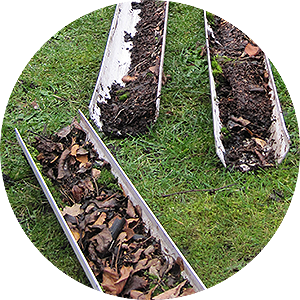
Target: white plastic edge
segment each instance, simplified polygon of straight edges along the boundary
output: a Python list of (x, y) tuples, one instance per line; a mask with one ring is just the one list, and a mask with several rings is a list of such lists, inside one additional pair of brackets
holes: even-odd
[(91, 284), (94, 289), (103, 292), (86, 259), (82, 252), (73, 235), (70, 229), (62, 215), (60, 210), (57, 205), (49, 189), (36, 165), (21, 136), (18, 130), (15, 129), (16, 136), (19, 143), (39, 183), (42, 188), (44, 193), (47, 198), (50, 205), (54, 212), (56, 217), (60, 224), (80, 263), (83, 269)]
[(87, 139), (93, 143), (94, 147), (100, 156), (110, 163), (112, 173), (118, 180), (118, 182), (121, 186), (124, 192), (130, 199), (134, 205), (139, 205), (143, 211), (142, 218), (145, 224), (146, 228), (151, 230), (152, 235), (160, 240), (162, 249), (163, 252), (175, 258), (179, 257), (182, 259), (184, 266), (184, 270), (182, 273), (183, 277), (189, 280), (196, 292), (198, 292), (206, 289), (205, 285), (204, 285), (190, 265), (157, 219), (123, 170), (91, 125), (81, 111), (79, 109), (80, 119), (80, 124), (81, 126), (87, 134)]

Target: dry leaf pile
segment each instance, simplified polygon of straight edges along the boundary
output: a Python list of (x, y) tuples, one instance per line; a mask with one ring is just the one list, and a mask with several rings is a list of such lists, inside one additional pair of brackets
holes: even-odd
[[(162, 253), (160, 241), (153, 237), (143, 222), (141, 209), (138, 205), (134, 207), (130, 200), (116, 184), (116, 180), (106, 175), (111, 172), (109, 163), (100, 158), (90, 142), (86, 142), (86, 134), (75, 119), (72, 124), (62, 129), (50, 137), (36, 136), (35, 147), (39, 153), (37, 157), (43, 168), (43, 173), (47, 175), (62, 193), (65, 205), (62, 212), (65, 219), (96, 277), (106, 293), (126, 298), (143, 299), (167, 299), (190, 294), (195, 292), (188, 282), (181, 275), (183, 264), (180, 258), (175, 259)], [(103, 183), (103, 173), (110, 182)]]
[(145, 133), (154, 122), (156, 115), (156, 106), (160, 61), (164, 28), (165, 12), (165, 2), (149, 0), (142, 0), (140, 3), (132, 2), (132, 9), (140, 9), (139, 15), (141, 19), (136, 26), (137, 33), (133, 36), (124, 31), (124, 38), (125, 42), (132, 42), (133, 46), (131, 50), (131, 64), (128, 73), (122, 79), (126, 87), (123, 87), (119, 84), (113, 84), (110, 88), (110, 99), (105, 99), (108, 103), (102, 102), (98, 104), (101, 109), (101, 116), (100, 118), (103, 123), (102, 129), (104, 133), (111, 136), (122, 137), (129, 135), (135, 136), (139, 133)]
[(271, 148), (268, 140), (270, 136), (270, 127), (273, 121), (272, 113), (273, 109), (271, 98), (270, 99), (269, 75), (265, 68), (265, 58), (264, 54), (258, 46), (242, 32), (231, 24), (224, 20), (215, 16), (215, 22), (212, 26), (214, 31), (214, 37), (210, 36), (210, 44), (212, 60), (219, 64), (219, 68), (215, 77), (217, 94), (219, 99), (220, 120), (224, 126), (221, 133), (223, 142), (226, 152), (225, 160), (229, 167), (247, 171), (255, 169), (259, 167), (267, 167), (275, 165), (274, 152)]

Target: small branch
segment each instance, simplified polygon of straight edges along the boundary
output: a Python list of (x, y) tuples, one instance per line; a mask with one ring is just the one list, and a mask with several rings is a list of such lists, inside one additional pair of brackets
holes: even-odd
[(235, 185), (237, 185), (237, 183), (233, 183), (233, 184), (228, 185), (213, 189), (195, 189), (183, 191), (177, 192), (170, 194), (161, 195), (161, 197), (167, 197), (175, 195), (183, 194), (193, 192), (206, 192), (213, 193), (220, 190), (225, 189), (226, 189)]

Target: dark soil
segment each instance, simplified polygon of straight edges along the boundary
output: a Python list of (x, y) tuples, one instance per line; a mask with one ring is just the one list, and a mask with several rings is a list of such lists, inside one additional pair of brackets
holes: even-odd
[(106, 99), (108, 103), (98, 103), (101, 110), (101, 121), (104, 123), (102, 129), (105, 134), (114, 137), (124, 137), (128, 135), (134, 136), (138, 134), (146, 133), (155, 120), (159, 69), (165, 16), (165, 2), (161, 2), (150, 0), (142, 0), (141, 3), (132, 3), (132, 8), (142, 10), (139, 14), (141, 19), (136, 26), (137, 32), (132, 38), (128, 33), (124, 32), (124, 37), (125, 41), (133, 41), (133, 47), (131, 50), (131, 64), (129, 72), (123, 79), (125, 83), (125, 87), (121, 87), (119, 84), (115, 84), (110, 87), (110, 93), (111, 99)]
[(271, 166), (275, 164), (273, 151), (266, 144), (267, 140), (270, 136), (269, 129), (272, 123), (272, 103), (269, 95), (270, 89), (268, 85), (269, 75), (265, 68), (265, 59), (264, 54), (258, 46), (248, 37), (238, 29), (226, 21), (220, 18), (215, 16), (214, 21), (211, 25), (214, 31), (215, 39), (210, 36), (210, 45), (212, 65), (216, 86), (216, 90), (219, 101), (220, 118), (223, 125), (222, 132), (222, 140), (226, 151), (225, 160), (229, 168), (236, 168), (243, 171), (247, 171), (263, 167)]
[[(182, 266), (182, 261), (163, 254), (159, 240), (151, 236), (151, 232), (147, 230), (143, 221), (141, 207), (133, 205), (131, 201), (124, 193), (110, 171), (110, 164), (99, 157), (92, 144), (86, 141), (86, 134), (75, 119), (71, 125), (48, 137), (40, 135), (36, 136), (35, 147), (39, 152), (37, 159), (42, 166), (42, 173), (52, 180), (53, 184), (62, 194), (62, 213), (74, 237), (78, 243), (97, 279), (106, 293), (127, 298), (142, 299), (164, 299), (191, 294), (195, 292), (190, 286), (188, 281), (181, 276)], [(167, 290), (169, 294), (164, 294)]]

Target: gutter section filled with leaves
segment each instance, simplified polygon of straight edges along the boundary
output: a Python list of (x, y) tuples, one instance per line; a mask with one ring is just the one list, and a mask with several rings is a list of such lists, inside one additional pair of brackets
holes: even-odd
[(34, 145), (39, 153), (37, 159), (42, 166), (42, 173), (52, 180), (54, 186), (61, 192), (63, 204), (62, 213), (73, 235), (80, 247), (97, 279), (106, 293), (126, 298), (143, 299), (166, 299), (195, 293), (189, 282), (182, 277), (183, 264), (180, 258), (175, 259), (162, 252), (160, 241), (152, 236), (150, 230), (147, 230), (142, 219), (143, 212), (137, 204), (135, 207), (119, 186), (116, 178), (110, 173), (110, 164), (99, 157), (92, 144), (86, 141), (86, 134), (78, 122), (74, 120), (71, 125), (65, 127), (49, 137), (41, 135), (36, 136)]

